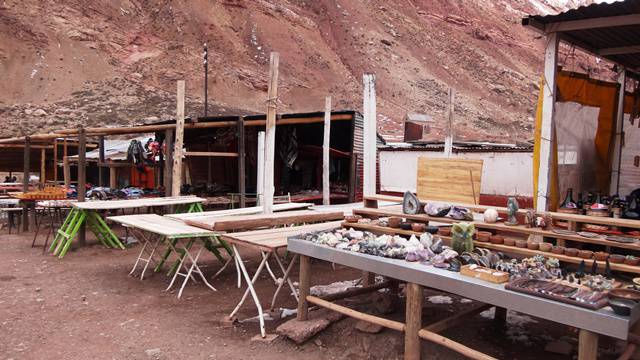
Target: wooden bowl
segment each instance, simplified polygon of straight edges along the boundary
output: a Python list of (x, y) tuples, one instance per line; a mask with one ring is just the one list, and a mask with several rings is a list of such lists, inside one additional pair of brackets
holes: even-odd
[(616, 254), (611, 254), (609, 257), (609, 261), (612, 263), (624, 263), (625, 257), (624, 255)]
[(574, 257), (577, 256), (578, 256), (579, 250), (576, 248), (565, 248), (564, 253), (565, 255)]
[(562, 246), (553, 246), (551, 250), (552, 253), (555, 254), (563, 254), (565, 250), (566, 249)]
[(344, 217), (345, 221), (349, 223), (357, 223), (361, 218), (362, 220), (362, 216), (358, 215), (348, 215)]
[(415, 232), (424, 232), (426, 227), (426, 224), (422, 223), (412, 223), (411, 226), (411, 230)]
[(527, 242), (527, 248), (531, 250), (538, 250), (539, 248), (539, 243), (537, 242)]
[(624, 262), (624, 264), (634, 266), (638, 265), (640, 262), (640, 258), (633, 256), (626, 256)]
[(451, 227), (447, 226), (443, 227), (440, 227), (438, 231), (438, 234), (442, 236), (450, 236), (451, 234)]
[(546, 252), (550, 252), (552, 250), (553, 244), (544, 242), (540, 242), (542, 243), (539, 243), (539, 250)]
[(578, 255), (580, 258), (587, 259), (591, 259), (593, 256), (593, 251), (587, 250), (579, 250)]
[(477, 240), (481, 242), (489, 242), (492, 235), (491, 232), (483, 231), (478, 231), (476, 235), (477, 235)]
[(609, 253), (607, 252), (599, 251), (594, 253), (595, 259), (599, 261), (606, 261), (609, 256)]
[(637, 302), (640, 301), (640, 291), (636, 290), (628, 289), (624, 289), (618, 288), (620, 289), (613, 289), (609, 291), (609, 298), (615, 299), (619, 299), (630, 300)]
[(402, 218), (398, 217), (389, 217), (388, 222), (388, 226), (392, 228), (399, 228), (402, 221)]
[(516, 240), (512, 238), (504, 238), (504, 245), (511, 246), (515, 246), (515, 242)]
[(489, 239), (492, 244), (503, 244), (504, 242), (504, 237), (501, 235), (491, 235)]
[(515, 241), (515, 246), (519, 248), (526, 248), (527, 246), (527, 242), (526, 240), (522, 240), (520, 239)]
[(400, 225), (399, 225), (402, 230), (411, 230), (412, 228), (412, 224), (408, 222), (401, 222)]

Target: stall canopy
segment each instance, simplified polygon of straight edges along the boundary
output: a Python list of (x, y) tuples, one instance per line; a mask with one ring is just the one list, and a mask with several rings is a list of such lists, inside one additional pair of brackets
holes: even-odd
[[(627, 78), (639, 78), (640, 60), (640, 0), (629, 0), (611, 3), (592, 4), (555, 15), (524, 17), (522, 24), (546, 35), (545, 65), (536, 119), (534, 158), (534, 185), (536, 208), (541, 211), (554, 208), (558, 203), (559, 193), (572, 186), (587, 191), (615, 192), (619, 190), (622, 149), (624, 144), (623, 133), (624, 113), (630, 113), (631, 122), (637, 115), (637, 100), (629, 94), (623, 97)], [(591, 79), (585, 75), (558, 71), (558, 49), (560, 40), (597, 57), (612, 62), (612, 69), (618, 72), (618, 82), (607, 82)], [(572, 176), (577, 180), (563, 180), (559, 188), (559, 177)]]

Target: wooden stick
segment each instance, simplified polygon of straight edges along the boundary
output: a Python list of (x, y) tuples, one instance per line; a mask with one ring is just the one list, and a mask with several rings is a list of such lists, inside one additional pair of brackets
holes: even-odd
[(304, 255), (300, 255), (299, 264), (300, 268), (299, 275), (299, 298), (297, 312), (297, 321), (306, 321), (308, 317), (308, 301), (307, 301), (310, 290), (310, 258)]
[(451, 86), (448, 90), (447, 116), (447, 120), (445, 132), (444, 153), (445, 157), (450, 158), (452, 154), (453, 138), (453, 125), (454, 107), (455, 91)]
[(380, 289), (389, 287), (392, 281), (386, 280), (381, 282), (380, 282), (373, 285), (369, 286), (354, 288), (341, 292), (327, 295), (320, 298), (326, 301), (334, 301), (346, 298), (353, 297), (365, 294), (376, 291)]
[[(335, 304), (317, 297), (309, 295), (306, 298), (308, 302), (337, 312), (353, 318), (375, 324), (398, 331), (405, 332), (405, 324), (400, 322), (379, 317), (360, 312), (341, 305)], [(418, 343), (419, 345), (419, 338)]]
[(257, 176), (256, 183), (257, 203), (257, 207), (263, 203), (264, 189), (264, 173), (265, 141), (265, 132), (261, 131), (258, 134), (257, 146), (258, 150), (257, 159)]
[(422, 326), (423, 286), (413, 283), (407, 283), (405, 288), (406, 296), (405, 338), (404, 357), (405, 360), (419, 360), (421, 356), (421, 352), (419, 332)]
[[(25, 143), (23, 157), (23, 192), (27, 192), (29, 189), (30, 165), (30, 158), (31, 148), (30, 150), (31, 140), (28, 136), (25, 139)], [(29, 209), (28, 204), (24, 201), (23, 210), (23, 215), (22, 219), (23, 223), (23, 229), (25, 232), (29, 230), (29, 219), (28, 215)]]
[(486, 310), (491, 308), (493, 306), (489, 304), (480, 304), (463, 311), (461, 311), (452, 316), (431, 324), (424, 328), (425, 330), (433, 332), (438, 333), (444, 330), (455, 326), (459, 324), (460, 322), (468, 320), (471, 317)]
[[(79, 133), (78, 156), (78, 166), (77, 171), (78, 175), (77, 194), (77, 198), (78, 202), (84, 202), (86, 193), (86, 137), (85, 132), (83, 127), (81, 125)], [(80, 227), (78, 234), (78, 241), (80, 246), (84, 246), (86, 243), (86, 220)]]
[(237, 130), (238, 134), (238, 144), (237, 148), (238, 158), (238, 191), (240, 194), (240, 200), (239, 207), (243, 209), (246, 205), (245, 197), (246, 187), (245, 154), (245, 132), (244, 119), (242, 116), (238, 118)]
[(330, 203), (330, 141), (331, 110), (331, 96), (327, 96), (325, 99), (325, 115), (324, 122), (323, 145), (322, 185), (323, 201), (323, 205), (329, 205)]
[(185, 81), (180, 79), (177, 83), (177, 94), (176, 127), (175, 142), (173, 154), (172, 185), (172, 190), (171, 192), (172, 196), (179, 196), (182, 183), (182, 159), (183, 153), (184, 125), (185, 87)]
[(264, 202), (263, 206), (265, 214), (272, 214), (274, 187), (274, 170), (275, 148), (276, 117), (278, 94), (279, 53), (272, 52), (270, 58), (269, 81), (267, 105), (266, 130), (265, 164), (264, 195)]
[(474, 188), (473, 174), (471, 170), (469, 170), (470, 180), (472, 192), (472, 194), (474, 201), (474, 205), (477, 205), (479, 201), (477, 200), (476, 199), (475, 186)]
[(477, 351), (457, 342), (430, 331), (423, 329), (418, 332), (420, 338), (426, 340), (430, 341), (448, 348), (468, 357), (472, 359), (485, 360), (495, 360), (497, 359), (481, 352)]

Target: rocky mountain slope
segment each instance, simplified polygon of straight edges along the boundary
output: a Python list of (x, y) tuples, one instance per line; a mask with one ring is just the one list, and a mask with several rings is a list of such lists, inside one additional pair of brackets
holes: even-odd
[[(209, 44), (209, 114), (265, 112), (269, 51), (280, 51), (279, 112), (323, 110), (324, 96), (332, 95), (335, 109), (361, 109), (362, 73), (376, 73), (380, 132), (391, 140), (401, 134), (402, 119), (407, 112), (430, 113), (437, 122), (430, 137), (440, 139), (448, 86), (456, 89), (455, 131), (459, 140), (526, 141), (532, 137), (533, 113), (537, 96), (543, 44), (538, 35), (520, 26), (520, 18), (529, 13), (551, 12), (583, 4), (590, 0), (400, 0), (393, 2), (381, 0), (195, 0), (183, 1), (157, 0), (118, 0), (98, 3), (79, 0), (3, 0), (0, 4), (0, 96), (0, 137), (78, 126), (127, 124), (172, 117), (175, 113), (175, 80), (187, 80), (187, 115), (201, 116), (203, 87), (202, 43)], [(594, 73), (606, 71), (604, 65), (593, 66), (570, 62), (573, 54), (567, 51), (563, 59), (567, 66)]]

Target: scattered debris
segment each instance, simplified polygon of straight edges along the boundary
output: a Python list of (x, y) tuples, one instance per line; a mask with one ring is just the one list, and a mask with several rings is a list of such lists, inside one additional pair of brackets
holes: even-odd
[(435, 295), (427, 298), (428, 301), (434, 304), (452, 304), (453, 302), (452, 298), (448, 296), (436, 295)]
[(284, 323), (277, 327), (276, 332), (280, 335), (287, 337), (295, 342), (295, 343), (300, 344), (306, 341), (318, 333), (325, 329), (331, 324), (343, 318), (343, 314), (324, 309), (310, 312), (307, 321), (299, 321), (296, 319), (292, 319)]

